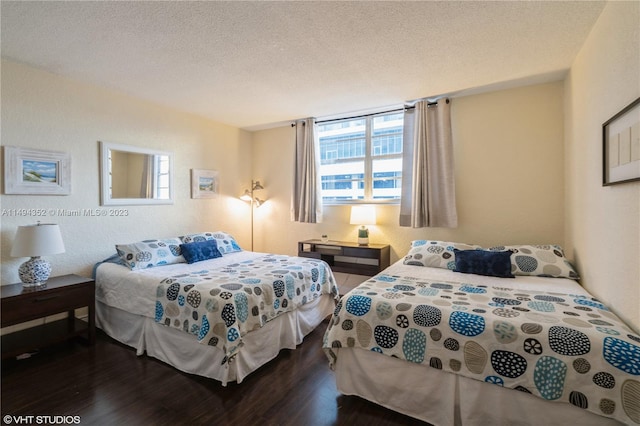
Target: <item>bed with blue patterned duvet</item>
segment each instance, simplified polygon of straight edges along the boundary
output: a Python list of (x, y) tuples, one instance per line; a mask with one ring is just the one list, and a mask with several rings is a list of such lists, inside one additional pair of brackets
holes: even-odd
[(554, 246), (528, 246), (496, 247), (486, 250), (475, 246), (419, 240), (415, 242), (407, 257), (343, 296), (335, 311), (325, 336), (324, 347), (342, 393), (361, 396), (382, 405), (437, 425), (458, 424), (640, 424), (640, 336), (575, 281), (577, 274), (565, 258), (561, 248)]
[(184, 371), (216, 379), (225, 384), (231, 381), (241, 382), (244, 377), (274, 357), (284, 348), (295, 349), (305, 336), (333, 311), (339, 293), (330, 267), (322, 260), (243, 251), (230, 235), (220, 232), (197, 234), (184, 237), (148, 240), (117, 246), (116, 262), (103, 262), (96, 269), (97, 324), (110, 336), (137, 349), (140, 356), (145, 352)]

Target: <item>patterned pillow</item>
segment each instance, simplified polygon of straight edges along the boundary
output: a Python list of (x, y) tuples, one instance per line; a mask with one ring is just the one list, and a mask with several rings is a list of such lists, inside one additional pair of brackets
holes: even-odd
[(159, 240), (146, 240), (129, 244), (122, 244), (116, 245), (117, 252), (120, 257), (131, 270), (135, 270), (178, 263), (185, 263), (185, 259), (181, 252), (180, 245), (182, 242), (177, 238), (171, 238)]
[(455, 267), (454, 272), (469, 273), (480, 275), (491, 276), (505, 278), (515, 278), (511, 272), (512, 266), (511, 260), (512, 252), (508, 251), (463, 250), (454, 249), (455, 255)]
[(180, 245), (181, 250), (184, 257), (189, 264), (209, 259), (223, 257), (218, 249), (216, 240), (207, 240), (205, 241), (200, 241)]
[(514, 254), (511, 256), (512, 262), (512, 272), (516, 275), (528, 275), (548, 277), (570, 278), (576, 280), (580, 278), (571, 263), (565, 258), (564, 253), (561, 247), (556, 245), (513, 245), (511, 246), (502, 246), (492, 247), (487, 250), (494, 251), (510, 251)]
[(472, 250), (481, 249), (481, 246), (459, 243), (424, 240), (416, 240), (412, 242), (412, 246), (405, 258), (403, 263), (407, 265), (411, 265), (433, 267), (454, 270), (456, 263), (454, 250)]
[(230, 253), (242, 251), (242, 250), (233, 237), (227, 233), (218, 231), (219, 232), (208, 232), (188, 235), (180, 237), (180, 240), (184, 243), (196, 242), (210, 240), (216, 240), (218, 250), (222, 255)]

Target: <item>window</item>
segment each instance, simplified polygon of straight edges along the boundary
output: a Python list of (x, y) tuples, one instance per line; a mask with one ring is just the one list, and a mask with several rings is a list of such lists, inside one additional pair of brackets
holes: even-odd
[(322, 194), (324, 203), (377, 202), (396, 202), (400, 199), (401, 189), (403, 122), (403, 112), (387, 113), (318, 124), (317, 128), (320, 147)]
[(161, 155), (154, 155), (154, 187), (155, 191), (154, 198), (169, 199), (170, 197), (170, 190), (169, 186), (170, 178), (170, 170), (169, 157)]

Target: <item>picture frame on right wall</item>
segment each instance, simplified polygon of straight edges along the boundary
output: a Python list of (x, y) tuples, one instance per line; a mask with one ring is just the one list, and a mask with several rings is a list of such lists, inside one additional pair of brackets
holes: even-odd
[(640, 180), (640, 98), (638, 98), (602, 125), (603, 145), (603, 186), (606, 186)]

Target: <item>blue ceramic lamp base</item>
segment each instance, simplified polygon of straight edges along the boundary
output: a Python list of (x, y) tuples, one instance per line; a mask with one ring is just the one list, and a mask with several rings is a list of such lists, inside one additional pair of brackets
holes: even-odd
[(50, 263), (39, 256), (35, 256), (21, 265), (18, 270), (20, 278), (24, 287), (36, 287), (45, 285), (51, 273), (51, 267)]

